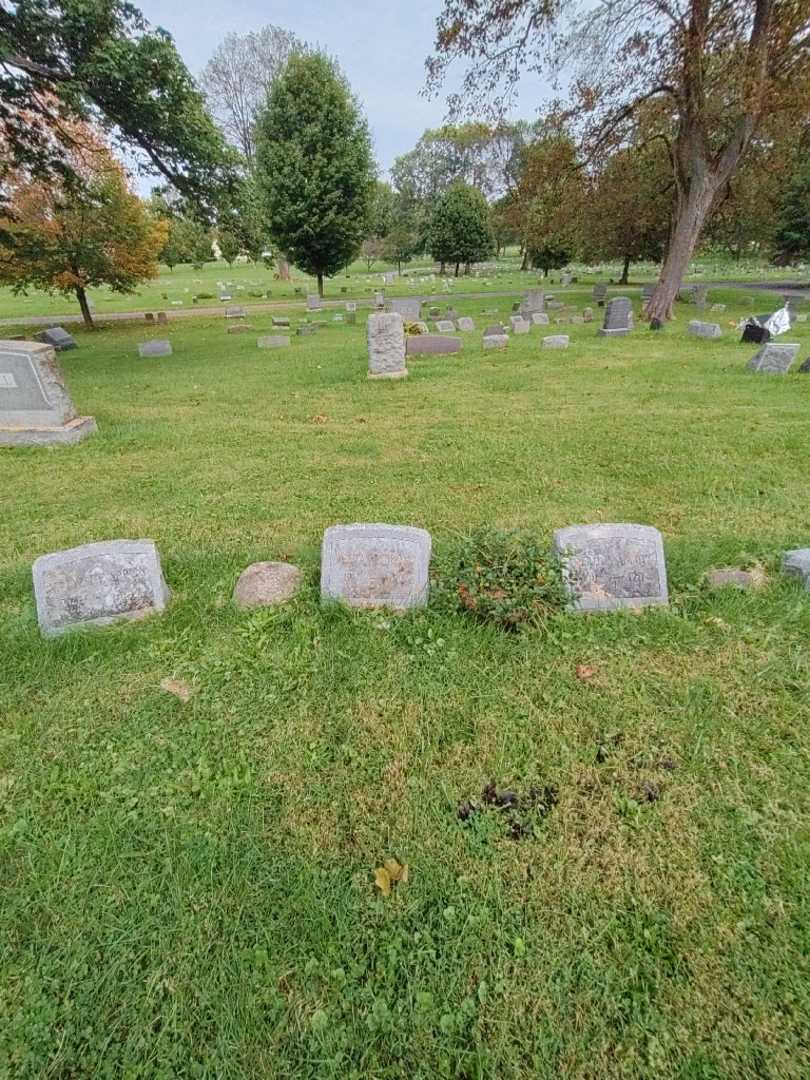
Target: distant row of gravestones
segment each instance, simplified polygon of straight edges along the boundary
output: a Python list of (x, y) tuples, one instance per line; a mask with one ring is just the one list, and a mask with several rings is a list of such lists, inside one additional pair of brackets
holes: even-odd
[[(76, 627), (101, 626), (123, 619), (136, 619), (164, 610), (172, 596), (163, 574), (158, 549), (152, 540), (117, 540), (93, 543), (41, 556), (34, 562), (32, 572), (38, 622), (42, 636), (54, 637)], [(324, 533), (321, 552), (320, 598), (358, 608), (381, 608), (398, 611), (424, 606), (428, 600), (432, 539), (427, 530), (406, 526), (364, 523), (329, 527)], [(600, 612), (668, 604), (668, 588), (662, 536), (654, 527), (635, 524), (597, 524), (560, 528), (553, 536), (552, 554), (560, 560), (571, 611)], [(299, 569), (285, 563), (257, 563), (240, 574), (233, 598), (240, 607), (269, 605), (291, 599), (303, 578)], [(810, 591), (810, 551), (809, 547), (784, 553), (783, 572), (799, 578)]]

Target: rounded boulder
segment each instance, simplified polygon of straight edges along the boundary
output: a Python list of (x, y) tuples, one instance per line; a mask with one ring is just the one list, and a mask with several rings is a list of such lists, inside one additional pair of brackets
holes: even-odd
[(233, 597), (234, 603), (241, 608), (247, 608), (276, 605), (289, 601), (299, 588), (303, 577), (301, 570), (293, 565), (281, 562), (258, 562), (247, 567), (240, 576), (235, 587)]

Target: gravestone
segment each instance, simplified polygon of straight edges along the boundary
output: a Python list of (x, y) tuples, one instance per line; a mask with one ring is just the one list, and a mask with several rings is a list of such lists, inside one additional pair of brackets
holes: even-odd
[(531, 315), (531, 321), (533, 325), (549, 325), (549, 316), (543, 312), (533, 312)]
[(309, 336), (314, 335), (317, 331), (317, 326), (314, 324), (303, 324), (297, 327), (296, 332), (297, 336)]
[(382, 308), (384, 305), (384, 294), (380, 291), (376, 291), (374, 295), (374, 300), (376, 308)]
[(722, 303), (713, 303), (710, 309), (711, 311), (722, 312), (726, 311), (726, 304)]
[(168, 322), (168, 317), (166, 312), (161, 311), (157, 313), (157, 323), (161, 325), (166, 325)]
[(646, 305), (652, 297), (657, 285), (648, 283), (643, 286), (641, 293), (643, 304)]
[(788, 576), (799, 578), (806, 590), (810, 591), (810, 548), (785, 551), (782, 562), (782, 573)]
[(414, 322), (419, 320), (421, 316), (421, 301), (413, 298), (392, 298), (388, 302), (391, 312), (397, 312), (402, 315), (404, 322)]
[(570, 339), (568, 335), (553, 335), (542, 338), (542, 348), (559, 349), (568, 348)]
[(357, 312), (357, 303), (353, 301), (347, 301), (345, 304), (345, 311), (348, 313)]
[(607, 285), (603, 284), (596, 284), (593, 288), (592, 298), (600, 307), (604, 306), (607, 294)]
[(482, 342), (484, 349), (494, 349), (505, 348), (508, 344), (509, 339), (502, 326), (498, 324), (493, 324), (484, 331)]
[(464, 332), (473, 332), (475, 328), (474, 320), (470, 317), (459, 317), (456, 323), (458, 330)]
[(560, 280), (560, 284), (564, 287), (570, 286), (572, 279), (572, 274), (569, 272), (562, 272)]
[(544, 311), (545, 299), (544, 291), (541, 289), (528, 290), (522, 302), (519, 306), (520, 312), (525, 315), (532, 315), (535, 313), (541, 313)]
[(510, 323), (513, 333), (528, 333), (531, 323), (520, 315), (514, 315), (510, 317)]
[(94, 417), (78, 417), (57, 362), (54, 347), (43, 343), (0, 340), (0, 446), (38, 446), (75, 444), (97, 430)]
[(407, 377), (405, 336), (403, 318), (399, 312), (370, 314), (367, 325), (367, 336), (369, 363), (368, 378), (373, 379), (398, 379)]
[(138, 350), (140, 358), (160, 357), (172, 355), (172, 346), (168, 340), (154, 340), (138, 344)]
[(239, 577), (233, 592), (233, 602), (241, 609), (278, 605), (291, 600), (299, 588), (303, 580), (302, 570), (292, 564), (281, 562), (259, 562), (248, 566)]
[(239, 322), (231, 325), (226, 328), (226, 332), (229, 334), (235, 334), (250, 333), (254, 331), (254, 326), (245, 322)]
[(398, 610), (424, 606), (428, 600), (431, 536), (425, 529), (384, 524), (353, 524), (334, 526), (325, 530), (322, 547), (321, 580), (321, 598), (326, 601), (340, 601), (352, 607), (369, 608), (383, 607)]
[(594, 314), (592, 308), (586, 307), (583, 311), (582, 316), (583, 322), (588, 323), (593, 321)]
[(722, 331), (719, 324), (708, 323), (697, 320), (691, 320), (687, 327), (687, 332), (692, 336), (696, 336), (706, 338), (718, 338), (722, 337)]
[(708, 287), (695, 285), (692, 290), (694, 302), (701, 310), (705, 308), (707, 304), (707, 299)]
[(450, 354), (460, 352), (462, 348), (462, 342), (460, 338), (426, 334), (408, 335), (406, 339), (406, 355)]
[(306, 299), (306, 306), (307, 310), (321, 310), (322, 306), (322, 301), (320, 295), (308, 295)]
[(65, 351), (77, 348), (77, 344), (74, 338), (66, 331), (61, 327), (53, 327), (33, 335), (36, 341), (52, 346), (57, 351)]
[(40, 631), (46, 638), (59, 635), (77, 626), (101, 626), (123, 619), (135, 619), (164, 610), (171, 594), (163, 576), (157, 548), (152, 540), (117, 540), (90, 544), (42, 556), (33, 563), (33, 580)]
[(800, 347), (799, 343), (776, 343), (770, 342), (763, 345), (747, 365), (748, 370), (766, 374), (786, 374), (794, 361)]
[(271, 320), (272, 327), (285, 328), (289, 328), (290, 324), (290, 321), (289, 317), (278, 317), (274, 316)]
[(454, 322), (457, 320), (458, 316), (457, 312), (453, 306), (448, 306), (446, 313), (446, 318)]
[(614, 297), (607, 304), (603, 326), (597, 333), (601, 336), (620, 336), (628, 334), (633, 327), (632, 305), (630, 299), (623, 297)]
[(662, 535), (652, 527), (634, 524), (597, 524), (564, 528), (555, 532), (553, 540), (553, 553), (564, 562), (563, 576), (573, 609), (581, 611), (599, 611), (667, 604), (668, 594)]
[(226, 319), (241, 318), (246, 317), (246, 312), (244, 308), (240, 306), (231, 306), (226, 308), (224, 314)]
[(257, 341), (258, 348), (279, 348), (291, 345), (291, 337), (287, 335), (266, 335), (258, 338)]
[(550, 310), (560, 310), (564, 308), (564, 303), (550, 297), (546, 301), (546, 307)]
[(149, 324), (155, 324), (155, 318), (154, 313), (150, 312), (146, 312), (144, 318), (145, 316), (145, 321)]
[(456, 329), (454, 322), (448, 319), (438, 319), (436, 322), (436, 328), (439, 333), (455, 333)]

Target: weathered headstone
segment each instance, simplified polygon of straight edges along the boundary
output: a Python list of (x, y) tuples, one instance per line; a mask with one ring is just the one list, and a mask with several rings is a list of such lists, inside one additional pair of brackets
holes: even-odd
[(42, 556), (33, 563), (33, 579), (39, 627), (43, 636), (52, 637), (78, 626), (102, 626), (121, 619), (136, 619), (164, 609), (171, 595), (163, 576), (157, 548), (152, 540), (117, 540), (88, 544)]
[(564, 287), (570, 286), (572, 279), (572, 274), (569, 272), (562, 272), (560, 279), (560, 284)]
[(708, 288), (707, 286), (694, 285), (692, 291), (695, 305), (701, 309), (706, 308)]
[(563, 309), (565, 305), (563, 302), (549, 297), (546, 301), (546, 307), (550, 310), (554, 311)]
[(603, 326), (597, 333), (601, 336), (620, 336), (628, 334), (633, 327), (632, 305), (630, 299), (623, 297), (614, 297), (607, 304)]
[(138, 350), (140, 358), (147, 358), (168, 356), (172, 355), (172, 348), (171, 343), (167, 340), (154, 340), (138, 344)]
[(0, 446), (38, 446), (74, 444), (97, 431), (94, 417), (79, 417), (64, 383), (53, 346), (42, 343), (0, 340)]
[(810, 592), (810, 548), (790, 550), (784, 553), (782, 564), (782, 573), (788, 576), (799, 578), (806, 589)]
[(306, 306), (307, 310), (322, 310), (322, 298), (318, 295), (308, 295), (306, 299)]
[(311, 336), (317, 334), (318, 325), (306, 323), (298, 326), (296, 330), (296, 336)]
[(533, 312), (531, 315), (531, 321), (533, 325), (549, 325), (549, 316), (543, 312)]
[(726, 309), (726, 304), (722, 303), (713, 303), (710, 308), (711, 311), (719, 312), (723, 313)]
[(588, 323), (593, 321), (594, 314), (592, 307), (586, 307), (583, 311), (582, 316), (583, 322)]
[(473, 332), (475, 328), (474, 320), (470, 317), (461, 317), (457, 319), (456, 324), (459, 331), (466, 332)]
[(66, 331), (61, 327), (53, 327), (33, 335), (36, 341), (52, 346), (57, 351), (65, 351), (77, 348), (77, 344), (74, 338)]
[(287, 335), (265, 335), (257, 338), (257, 346), (262, 349), (267, 348), (279, 348), (291, 345), (291, 338)]
[(460, 338), (448, 337), (441, 335), (422, 334), (418, 335), (407, 335), (406, 340), (406, 355), (448, 354), (460, 352), (462, 347), (462, 342)]
[(497, 349), (504, 348), (508, 346), (509, 339), (502, 326), (497, 323), (485, 329), (482, 341), (483, 349)]
[(226, 319), (246, 318), (246, 313), (243, 306), (230, 306), (225, 309), (224, 315)]
[(748, 369), (757, 373), (774, 374), (786, 374), (794, 361), (800, 347), (799, 343), (776, 343), (770, 342), (763, 345), (747, 365)]
[(697, 320), (691, 320), (687, 327), (687, 332), (692, 336), (696, 336), (706, 338), (718, 338), (722, 337), (722, 330), (719, 324), (708, 323)]
[(520, 312), (526, 316), (544, 312), (545, 299), (544, 292), (542, 289), (528, 290), (519, 308)]
[(155, 324), (155, 317), (153, 312), (146, 312), (144, 316), (145, 320), (149, 324)]
[(161, 311), (157, 313), (157, 323), (163, 325), (168, 324), (168, 317), (166, 312)]
[(456, 329), (455, 323), (449, 319), (438, 319), (436, 322), (436, 330), (440, 333), (455, 333)]
[(374, 295), (374, 301), (375, 305), (378, 309), (383, 307), (385, 302), (383, 293), (380, 291), (376, 291)]
[(643, 303), (646, 307), (646, 305), (652, 297), (657, 286), (653, 283), (647, 283), (642, 288), (641, 294)]
[(347, 313), (356, 312), (357, 310), (357, 303), (354, 301), (347, 301), (345, 304), (345, 309)]
[(398, 610), (426, 605), (428, 599), (431, 538), (427, 531), (417, 528), (384, 524), (354, 524), (334, 526), (325, 531), (322, 544), (321, 595), (324, 601), (338, 600), (352, 607), (371, 608), (383, 607)]
[(402, 315), (404, 322), (414, 322), (419, 320), (421, 316), (421, 301), (414, 298), (392, 298), (388, 302), (391, 312), (397, 312)]
[(568, 348), (570, 339), (568, 335), (553, 335), (542, 338), (542, 348), (557, 349)]
[(596, 284), (593, 288), (592, 297), (599, 307), (604, 306), (607, 294), (607, 285), (603, 284)]
[(518, 334), (525, 334), (529, 333), (532, 324), (526, 319), (519, 315), (510, 317), (510, 322), (513, 333)]
[(621, 608), (668, 604), (668, 590), (662, 538), (660, 532), (652, 527), (634, 524), (598, 524), (564, 528), (554, 533), (553, 553), (563, 561), (565, 583), (574, 609), (582, 611), (601, 611)]
[(407, 376), (404, 324), (401, 314), (394, 312), (373, 314), (369, 316), (367, 327), (367, 336), (369, 360), (369, 368), (368, 377), (372, 379), (399, 379)]
[(239, 321), (241, 322), (236, 322), (230, 325), (226, 328), (226, 332), (231, 335), (236, 334), (250, 333), (254, 331), (254, 326), (248, 323)]
[(289, 317), (285, 317), (273, 316), (271, 319), (271, 323), (273, 327), (284, 328), (289, 328), (290, 324), (290, 321)]

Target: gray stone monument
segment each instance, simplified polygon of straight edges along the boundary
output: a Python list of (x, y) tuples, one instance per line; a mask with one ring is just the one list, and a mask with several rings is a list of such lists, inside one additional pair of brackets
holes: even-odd
[(290, 321), (289, 317), (285, 317), (273, 316), (271, 319), (271, 324), (273, 327), (284, 328), (289, 328), (290, 324)]
[(747, 365), (748, 370), (759, 373), (784, 375), (788, 372), (795, 359), (800, 347), (799, 343), (778, 343), (769, 342), (763, 345)]
[(549, 325), (549, 316), (542, 312), (533, 312), (531, 315), (531, 321), (533, 325)]
[(541, 313), (544, 311), (545, 299), (544, 292), (542, 289), (528, 290), (525, 296), (519, 307), (520, 312), (524, 315), (529, 316), (535, 313)]
[(247, 314), (243, 306), (230, 306), (225, 309), (224, 315), (226, 319), (245, 318)]
[(691, 320), (687, 327), (687, 332), (692, 336), (696, 336), (706, 338), (718, 338), (722, 337), (722, 330), (719, 324), (709, 323), (698, 320)]
[(484, 350), (491, 349), (499, 349), (508, 347), (509, 339), (502, 326), (495, 324), (485, 329), (482, 341)]
[(518, 335), (522, 335), (529, 334), (532, 323), (520, 316), (511, 316), (510, 321), (513, 334)]
[(810, 548), (785, 551), (782, 562), (782, 573), (788, 576), (797, 577), (806, 589), (810, 592)]
[(139, 357), (144, 358), (162, 357), (172, 355), (172, 348), (171, 343), (167, 340), (154, 340), (138, 344)]
[(367, 336), (369, 360), (369, 368), (368, 377), (374, 379), (398, 379), (407, 377), (405, 336), (403, 318), (398, 312), (373, 314), (369, 316), (367, 327)]
[(77, 348), (77, 344), (74, 338), (64, 328), (57, 326), (38, 333), (34, 336), (36, 341), (52, 346), (57, 351), (65, 351)]
[(447, 319), (438, 319), (436, 322), (436, 330), (440, 333), (455, 333), (456, 331), (455, 323), (451, 320)]
[(542, 338), (542, 347), (546, 349), (561, 349), (568, 348), (570, 339), (568, 335), (553, 335)]
[(19, 341), (0, 341), (0, 446), (42, 446), (77, 443), (97, 430), (95, 419), (87, 416), (79, 417), (64, 383), (53, 346), (42, 343)]
[(420, 320), (421, 314), (421, 301), (414, 298), (392, 298), (387, 302), (391, 312), (397, 312), (402, 315), (404, 322), (415, 322)]
[(291, 344), (291, 339), (289, 335), (264, 335), (257, 338), (257, 347), (263, 349), (269, 349), (286, 347)]
[(144, 312), (145, 321), (149, 324), (155, 324), (155, 317), (153, 312)]
[(564, 563), (564, 578), (573, 609), (581, 611), (602, 611), (628, 607), (634, 608), (652, 605), (667, 605), (668, 591), (662, 536), (652, 527), (634, 524), (597, 524), (564, 528), (554, 533), (553, 552)]
[(459, 317), (456, 323), (458, 330), (464, 332), (473, 332), (475, 329), (475, 325), (474, 320), (470, 317)]
[(352, 607), (371, 608), (383, 607), (398, 610), (426, 605), (428, 599), (431, 535), (423, 529), (385, 524), (353, 524), (333, 526), (325, 531), (322, 545), (321, 594), (323, 601), (338, 600)]
[(319, 310), (323, 307), (321, 297), (318, 295), (308, 295), (306, 299), (306, 306), (307, 310)]
[(406, 339), (406, 355), (451, 354), (461, 352), (462, 342), (460, 338), (440, 335), (422, 334), (420, 335), (408, 335)]
[(603, 284), (596, 284), (593, 288), (592, 298), (596, 302), (598, 306), (604, 306), (607, 294), (607, 285)]
[(614, 297), (607, 304), (603, 326), (597, 333), (601, 336), (622, 336), (628, 334), (633, 328), (633, 317), (631, 300), (625, 297)]
[(354, 301), (347, 301), (345, 304), (345, 311), (348, 313), (357, 312), (357, 303)]
[(168, 317), (166, 312), (161, 311), (157, 313), (157, 323), (165, 326), (168, 322)]
[(586, 307), (583, 311), (582, 315), (582, 319), (584, 323), (588, 323), (593, 321), (594, 315), (592, 307)]
[(171, 595), (163, 576), (158, 551), (152, 540), (116, 540), (90, 544), (42, 556), (33, 563), (33, 580), (39, 626), (44, 637), (56, 636), (76, 626), (102, 626), (121, 619), (136, 619), (164, 609)]

